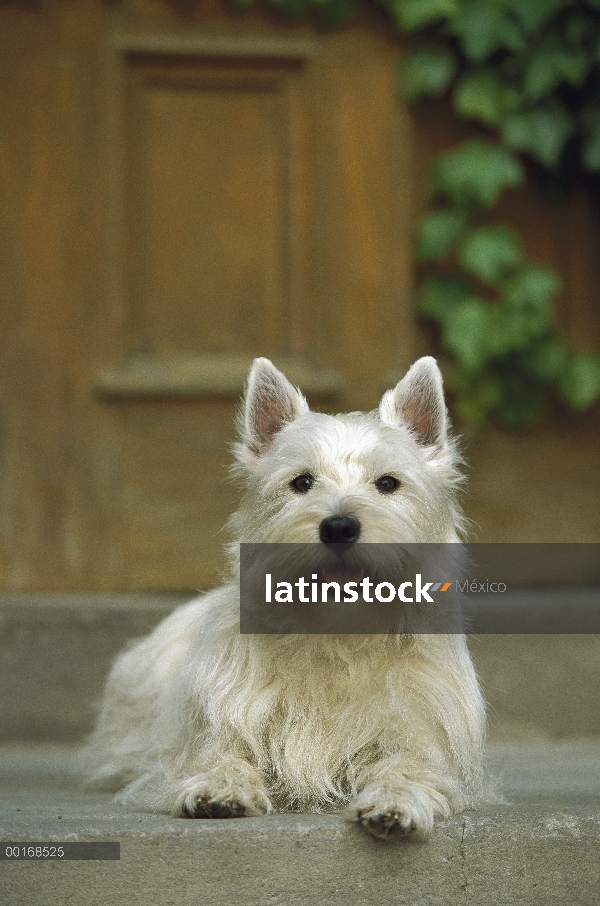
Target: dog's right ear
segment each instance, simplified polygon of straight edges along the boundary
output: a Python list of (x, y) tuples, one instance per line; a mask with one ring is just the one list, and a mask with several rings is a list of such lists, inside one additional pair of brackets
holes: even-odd
[(260, 357), (254, 360), (250, 369), (245, 396), (242, 420), (242, 440), (245, 447), (255, 455), (262, 455), (269, 449), (277, 433), (287, 424), (309, 411), (308, 404), (303, 396), (272, 363), (269, 359)]
[(381, 419), (388, 424), (406, 426), (420, 446), (431, 446), (440, 449), (445, 447), (447, 439), (447, 419), (443, 388), (442, 375), (434, 358), (427, 356), (416, 361), (395, 388), (386, 392), (381, 400), (379, 411)]

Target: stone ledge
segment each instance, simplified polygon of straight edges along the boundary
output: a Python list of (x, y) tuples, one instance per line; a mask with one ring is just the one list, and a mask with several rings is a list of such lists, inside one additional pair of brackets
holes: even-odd
[(0, 832), (1, 841), (120, 841), (120, 862), (2, 863), (0, 870), (0, 901), (7, 906), (87, 906), (143, 903), (147, 906), (307, 906), (344, 906), (385, 902), (420, 906), (557, 904), (596, 906), (600, 881), (600, 739), (584, 739), (555, 744), (517, 744), (491, 747), (491, 770), (501, 775), (510, 803), (467, 813), (438, 826), (429, 842), (379, 843), (337, 815), (278, 815), (255, 819), (193, 821), (122, 810), (108, 795), (78, 793), (71, 750), (13, 746), (0, 750), (1, 807)]

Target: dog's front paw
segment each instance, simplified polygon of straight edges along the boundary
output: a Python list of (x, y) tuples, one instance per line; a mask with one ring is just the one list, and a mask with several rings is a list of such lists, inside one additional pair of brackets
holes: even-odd
[(427, 791), (417, 784), (407, 781), (406, 785), (395, 788), (381, 788), (376, 785), (369, 786), (361, 792), (347, 810), (348, 817), (358, 821), (360, 825), (366, 829), (369, 834), (378, 839), (395, 839), (411, 836), (422, 839), (426, 838), (432, 830), (436, 808)]
[(381, 839), (392, 839), (412, 835), (417, 829), (417, 823), (409, 812), (398, 809), (386, 809), (380, 810), (374, 807), (370, 809), (360, 809), (357, 813), (357, 821), (374, 837)]
[(185, 789), (181, 790), (172, 814), (186, 817), (206, 819), (210, 818), (217, 819), (261, 816), (272, 811), (272, 805), (266, 792), (263, 788), (237, 782), (226, 776), (219, 778), (199, 775), (191, 779)]
[(186, 801), (183, 806), (184, 815), (191, 818), (200, 818), (204, 819), (211, 818), (219, 819), (243, 817), (246, 813), (246, 809), (244, 805), (234, 800), (220, 801), (208, 798), (207, 796), (199, 796), (196, 800), (190, 803)]

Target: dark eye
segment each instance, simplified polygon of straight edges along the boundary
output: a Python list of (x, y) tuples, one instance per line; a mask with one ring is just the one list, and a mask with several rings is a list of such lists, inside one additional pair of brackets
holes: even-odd
[(311, 474), (307, 473), (299, 476), (292, 480), (290, 485), (293, 490), (299, 493), (306, 493), (311, 489), (315, 482), (314, 478)]
[(394, 492), (399, 487), (400, 483), (396, 478), (388, 475), (384, 475), (375, 481), (375, 485), (380, 492), (385, 494)]

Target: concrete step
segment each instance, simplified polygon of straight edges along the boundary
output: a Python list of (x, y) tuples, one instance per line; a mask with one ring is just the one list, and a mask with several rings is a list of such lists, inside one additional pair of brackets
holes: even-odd
[[(79, 741), (92, 727), (96, 704), (112, 660), (129, 639), (144, 635), (186, 597), (172, 595), (4, 595), (0, 601), (0, 740)], [(492, 738), (546, 737), (555, 738), (600, 733), (600, 635), (486, 635), (472, 636), (470, 647), (490, 708), (490, 729)], [(558, 591), (537, 593), (537, 605), (541, 595), (550, 609), (588, 605), (590, 590), (565, 589)], [(525, 612), (532, 592), (524, 592), (516, 602)]]
[(374, 903), (498, 906), (515, 904), (597, 906), (600, 883), (600, 739), (573, 739), (561, 742), (509, 743), (492, 745), (488, 761), (509, 801), (456, 817), (437, 827), (431, 840), (424, 843), (405, 840), (388, 843), (375, 841), (337, 815), (288, 815), (251, 819), (193, 821), (122, 810), (108, 795), (78, 793), (72, 750), (60, 747), (6, 746), (0, 749), (0, 840), (18, 842), (119, 841), (120, 861), (0, 862), (0, 902), (8, 906), (125, 906), (138, 903), (155, 906), (349, 906)]

